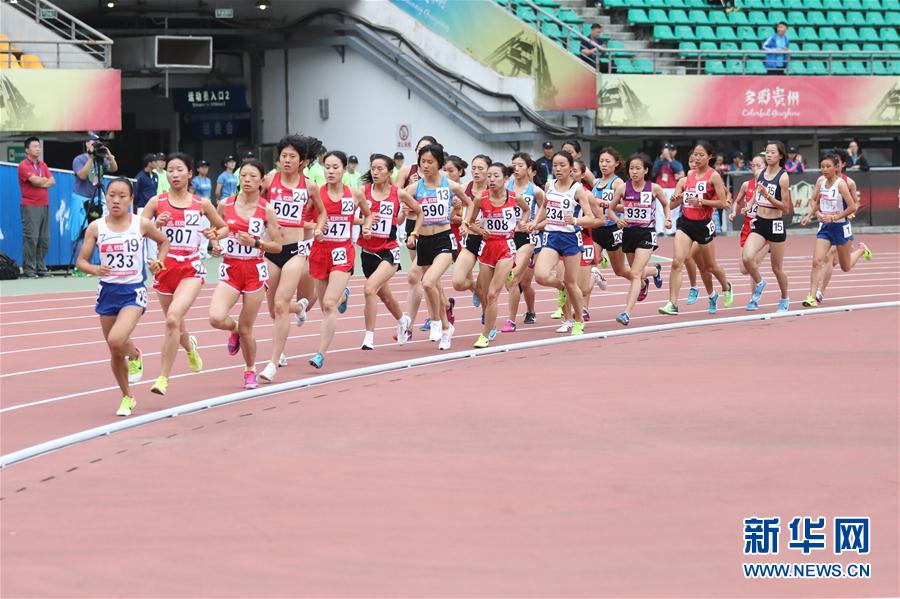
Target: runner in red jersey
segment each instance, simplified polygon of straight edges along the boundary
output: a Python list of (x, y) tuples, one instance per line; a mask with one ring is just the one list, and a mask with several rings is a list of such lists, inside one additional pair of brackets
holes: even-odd
[(483, 191), (479, 201), (475, 203), (472, 212), (467, 217), (467, 229), (483, 238), (478, 252), (479, 270), (477, 285), (482, 291), (485, 318), (482, 333), (474, 343), (475, 348), (486, 348), (489, 344), (489, 337), (496, 324), (498, 298), (513, 267), (516, 253), (514, 238), (517, 225), (524, 228), (530, 215), (529, 207), (524, 199), (506, 188), (507, 166), (495, 161), (487, 170), (488, 189)]
[[(752, 223), (756, 216), (757, 206), (755, 200), (757, 185), (757, 178), (766, 166), (763, 157), (756, 155), (749, 164), (754, 177), (743, 183), (735, 197), (734, 203), (729, 214), (729, 220), (733, 221), (739, 209), (744, 216), (744, 220), (740, 234), (740, 245), (742, 249), (752, 229)], [(741, 259), (742, 252), (739, 252), (739, 266), (741, 274), (749, 274)], [(766, 252), (757, 252), (756, 261), (757, 266), (765, 259)]]
[[(219, 270), (219, 282), (211, 299), (209, 322), (214, 328), (231, 332), (226, 346), (229, 354), (234, 356), (241, 350), (245, 363), (243, 382), (245, 389), (255, 389), (258, 385), (255, 367), (257, 345), (252, 331), (264, 296), (263, 290), (269, 277), (268, 265), (263, 256), (264, 252), (281, 252), (281, 236), (274, 207), (261, 197), (264, 172), (262, 164), (255, 160), (243, 163), (240, 172), (240, 193), (219, 203), (218, 209), (226, 224), (216, 232), (222, 239), (221, 245), (215, 242), (213, 250), (215, 255), (225, 255)], [(238, 321), (229, 316), (229, 310), (242, 298), (242, 305)]]
[[(687, 257), (692, 254), (694, 241), (699, 245), (696, 250), (697, 264), (701, 272), (708, 271), (721, 283), (725, 296), (725, 306), (730, 307), (733, 302), (732, 286), (728, 281), (724, 270), (716, 261), (714, 244), (710, 243), (715, 235), (715, 225), (711, 218), (713, 209), (725, 207), (727, 195), (721, 175), (709, 166), (713, 155), (712, 146), (708, 142), (699, 141), (692, 152), (697, 167), (689, 172), (687, 177), (679, 180), (670, 202), (670, 209), (684, 203), (682, 213), (677, 222), (673, 258), (669, 282), (670, 290), (669, 302), (658, 310), (661, 314), (678, 315), (677, 300), (681, 285), (681, 271)], [(719, 294), (714, 291), (709, 295), (709, 313), (716, 313)]]
[(141, 213), (141, 217), (149, 222), (155, 218), (156, 225), (170, 242), (170, 249), (163, 269), (157, 273), (153, 287), (156, 291), (165, 317), (166, 327), (161, 353), (161, 368), (160, 373), (150, 391), (162, 395), (166, 395), (170, 373), (180, 344), (185, 349), (190, 369), (197, 373), (203, 368), (196, 338), (190, 335), (185, 324), (185, 315), (196, 299), (205, 280), (206, 268), (200, 257), (200, 246), (209, 242), (207, 238), (214, 235), (213, 229), (202, 229), (201, 217), (205, 216), (214, 227), (224, 226), (223, 222), (210, 200), (191, 194), (188, 190), (193, 165), (191, 158), (183, 154), (177, 153), (169, 156), (166, 165), (167, 176), (170, 184), (170, 191), (151, 198)]
[[(272, 352), (270, 360), (259, 374), (259, 379), (266, 383), (274, 381), (278, 365), (286, 365), (284, 351), (290, 327), (291, 313), (296, 316), (298, 324), (302, 326), (306, 319), (306, 309), (310, 303), (308, 297), (303, 297), (297, 302), (292, 300), (304, 277), (308, 278), (308, 257), (312, 239), (312, 232), (305, 229), (304, 224), (313, 210), (320, 215), (317, 225), (324, 228), (324, 210), (317, 185), (303, 175), (304, 169), (320, 150), (322, 145), (318, 139), (297, 135), (288, 135), (278, 143), (280, 170), (265, 179), (263, 184), (267, 201), (273, 206), (281, 233), (282, 247), (280, 253), (266, 253), (269, 278), (267, 289), (267, 301), (270, 315), (273, 319)], [(312, 284), (307, 284), (308, 293), (312, 295)]]
[(394, 167), (393, 160), (384, 154), (375, 154), (370, 157), (370, 171), (363, 176), (361, 181), (365, 182), (364, 193), (367, 207), (372, 214), (371, 236), (367, 238), (360, 236), (358, 242), (361, 252), (361, 265), (366, 278), (365, 293), (365, 333), (362, 350), (374, 350), (374, 335), (377, 312), (377, 300), (381, 300), (398, 323), (396, 339), (399, 344), (406, 344), (411, 323), (410, 317), (403, 314), (387, 283), (400, 268), (400, 249), (397, 239), (397, 230), (401, 212), (401, 204), (409, 214), (415, 215), (417, 219), (411, 237), (415, 238), (418, 234), (418, 216), (422, 213), (419, 204), (405, 191), (390, 183), (390, 174)]
[(324, 315), (321, 327), (319, 350), (308, 362), (316, 368), (322, 368), (325, 354), (334, 336), (337, 314), (345, 312), (350, 292), (347, 286), (354, 267), (355, 255), (352, 239), (352, 229), (357, 208), (363, 216), (361, 239), (370, 239), (372, 217), (362, 192), (358, 189), (354, 190), (341, 182), (347, 163), (347, 155), (339, 150), (325, 154), (324, 163), (327, 185), (319, 188), (327, 218), (325, 228), (316, 230), (310, 258), (310, 274), (315, 281), (316, 294), (320, 301)]
[[(468, 163), (461, 159), (459, 156), (451, 155), (448, 159), (444, 166), (444, 171), (450, 181), (461, 185)], [(464, 219), (464, 205), (453, 210), (451, 214), (451, 230), (456, 240), (458, 248), (462, 246), (462, 238), (461, 225)]]
[[(468, 223), (471, 219), (465, 218), (461, 227), (462, 241), (452, 274), (452, 283), (455, 290), (462, 292), (471, 291), (473, 304), (479, 308), (482, 304), (485, 291), (476, 285), (473, 270), (478, 258), (478, 252), (482, 241), (477, 234), (468, 230)], [(469, 202), (465, 207), (464, 213), (470, 214), (478, 200), (487, 188), (487, 171), (493, 160), (488, 156), (479, 153), (471, 161), (472, 179), (464, 190)]]

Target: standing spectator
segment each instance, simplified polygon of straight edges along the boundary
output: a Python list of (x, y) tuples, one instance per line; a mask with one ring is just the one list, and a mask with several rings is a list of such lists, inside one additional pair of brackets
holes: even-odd
[(579, 57), (593, 69), (598, 70), (601, 65), (604, 67), (603, 72), (608, 72), (608, 59), (601, 60), (602, 53), (607, 51), (606, 38), (601, 38), (602, 26), (597, 23), (593, 23), (590, 28), (588, 37), (590, 41), (582, 39)]
[(786, 35), (787, 31), (787, 24), (784, 22), (778, 22), (775, 33), (769, 36), (762, 45), (762, 49), (773, 51), (765, 56), (765, 64), (768, 74), (776, 74), (781, 75), (785, 74), (788, 60), (789, 45), (790, 43)]
[(201, 197), (212, 200), (212, 183), (208, 176), (209, 170), (209, 162), (200, 159), (197, 163), (197, 175), (192, 178), (190, 184), (190, 188), (193, 193)]
[(732, 163), (730, 169), (730, 173), (745, 172), (750, 172), (750, 169), (746, 166), (745, 156), (742, 152), (738, 151), (733, 154)]
[(18, 178), (21, 194), (20, 208), (22, 223), (23, 247), (23, 277), (30, 278), (50, 276), (44, 261), (49, 245), (49, 188), (57, 184), (45, 162), (40, 160), (42, 150), (40, 140), (36, 137), (29, 137), (24, 143), (26, 157), (18, 166)]
[[(94, 154), (94, 148), (97, 143), (95, 137), (85, 141), (85, 151), (73, 159), (72, 169), (76, 176), (73, 184), (69, 210), (70, 217), (69, 224), (70, 238), (73, 243), (77, 242), (81, 236), (82, 229), (86, 224), (85, 203), (93, 199), (97, 186), (102, 187), (101, 175), (116, 172), (118, 167), (115, 157), (107, 147), (106, 156), (100, 161)], [(76, 269), (76, 276), (87, 276)]]
[(858, 142), (852, 139), (848, 146), (847, 151), (850, 158), (850, 165), (848, 166), (848, 170), (870, 171), (870, 168), (868, 162), (859, 149)]
[(160, 194), (169, 191), (170, 187), (166, 170), (166, 155), (162, 152), (156, 153), (156, 164), (154, 170), (157, 176), (157, 194)]
[(730, 169), (729, 165), (725, 163), (725, 157), (723, 153), (719, 152), (715, 154), (715, 155), (712, 167), (724, 177), (729, 171)]
[(535, 167), (536, 173), (534, 183), (543, 189), (548, 181), (553, 179), (552, 166), (552, 157), (554, 153), (554, 147), (552, 141), (546, 141), (542, 144), (543, 156), (535, 162)]
[(393, 155), (394, 168), (391, 173), (391, 181), (396, 183), (396, 180), (405, 160), (405, 156), (402, 152), (398, 151)]
[(218, 175), (215, 194), (216, 198), (216, 203), (235, 194), (237, 190), (237, 177), (234, 171), (236, 167), (236, 158), (232, 155), (227, 155), (222, 163), (226, 170)]
[[(677, 151), (673, 143), (665, 142), (659, 156), (654, 162), (652, 169), (656, 184), (662, 188), (668, 201), (674, 193), (677, 181), (685, 176), (683, 165), (675, 158)], [(661, 211), (657, 211), (655, 227), (657, 233), (664, 233), (668, 235), (674, 235), (676, 222), (681, 210), (678, 206), (672, 211), (670, 216), (673, 226), (670, 230), (665, 229), (664, 216)]]
[(255, 154), (252, 150), (247, 150), (240, 153), (241, 165), (237, 169), (235, 174), (238, 181), (240, 181), (241, 167), (248, 162), (256, 159)]
[(792, 172), (803, 173), (805, 170), (805, 166), (802, 157), (795, 146), (790, 146), (788, 149), (788, 158), (785, 163), (785, 170), (788, 172)]
[[(157, 194), (158, 184), (158, 175), (155, 169), (157, 165), (157, 154), (149, 153), (144, 156), (144, 168), (135, 176), (133, 209), (136, 215), (140, 215), (149, 200)], [(144, 245), (146, 254), (145, 258), (149, 261), (157, 259), (157, 247), (156, 243), (149, 239), (144, 239)]]
[(325, 174), (323, 163), (324, 158), (327, 153), (327, 149), (323, 147), (317, 155), (316, 161), (305, 169), (304, 170), (304, 175), (320, 186), (324, 185), (326, 183)]
[(342, 183), (348, 186), (352, 189), (357, 189), (359, 187), (362, 174), (357, 171), (358, 165), (358, 159), (354, 154), (348, 157), (348, 165), (342, 179)]

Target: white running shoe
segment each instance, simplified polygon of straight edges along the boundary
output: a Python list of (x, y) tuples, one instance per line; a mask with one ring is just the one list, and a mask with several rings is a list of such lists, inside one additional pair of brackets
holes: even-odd
[(600, 290), (606, 290), (608, 286), (607, 282), (600, 271), (598, 267), (592, 267), (591, 271), (594, 282)]
[(573, 321), (569, 320), (565, 320), (562, 324), (556, 331), (558, 333), (569, 333), (573, 326)]
[(439, 350), (447, 350), (451, 348), (452, 336), (454, 332), (454, 327), (451, 323), (447, 329), (443, 330), (440, 337)]
[(433, 342), (442, 341), (442, 324), (440, 320), (435, 321), (433, 320), (430, 324), (430, 329), (429, 340)]
[(404, 313), (399, 320), (397, 326), (397, 334), (396, 339), (398, 344), (403, 345), (408, 341), (411, 324), (411, 319)]
[(279, 358), (278, 366), (281, 367), (285, 367), (288, 365), (288, 361), (286, 355), (282, 352)]
[(302, 327), (307, 319), (307, 315), (306, 311), (309, 304), (309, 301), (305, 298), (301, 298), (299, 302), (301, 310), (299, 313), (295, 315), (295, 321), (298, 327)]
[(361, 348), (363, 350), (373, 350), (375, 346), (374, 345), (374, 331), (366, 331), (363, 342)]
[(258, 379), (263, 381), (269, 383), (273, 382), (277, 372), (277, 367), (274, 363), (270, 361), (266, 365), (264, 369), (257, 375)]

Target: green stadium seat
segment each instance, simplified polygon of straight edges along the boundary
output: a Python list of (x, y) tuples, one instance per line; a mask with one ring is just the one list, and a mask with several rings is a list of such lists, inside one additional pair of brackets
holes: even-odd
[(877, 11), (882, 9), (881, 4), (879, 0), (862, 0), (862, 8), (865, 10), (873, 10)]
[(731, 51), (727, 56), (736, 58), (742, 56), (742, 54), (739, 50), (737, 43), (728, 41), (720, 43), (720, 50)]
[(790, 75), (804, 75), (808, 74), (805, 63), (801, 61), (793, 61), (793, 60), (788, 63), (787, 73)]
[(775, 9), (784, 9), (785, 0), (769, 0), (765, 7)]
[(841, 0), (824, 0), (823, 4), (824, 10), (834, 10), (843, 11), (843, 6)]
[(624, 58), (620, 58), (615, 60), (615, 71), (618, 73), (634, 73), (634, 67), (630, 59)]
[(848, 23), (847, 22), (848, 13), (829, 12), (827, 16), (826, 23), (827, 27), (828, 26), (840, 27)]
[(862, 44), (862, 50), (869, 52), (879, 52), (883, 49), (881, 45), (882, 44), (869, 42)]
[(536, 22), (537, 20), (536, 12), (530, 7), (524, 6), (517, 6), (515, 12), (516, 17), (524, 21), (529, 22)]
[(741, 4), (743, 8), (748, 9), (758, 10), (767, 8), (766, 0), (742, 0)]
[(799, 11), (806, 10), (806, 4), (805, 0), (785, 0), (784, 8), (794, 11)]
[(846, 26), (839, 29), (839, 40), (847, 42), (852, 42), (859, 41), (860, 37), (855, 27)]
[(542, 7), (554, 9), (558, 8), (561, 4), (555, 0), (533, 0), (534, 3)]
[(648, 19), (650, 23), (666, 24), (670, 22), (668, 14), (665, 10), (656, 8), (648, 10)]
[(850, 11), (858, 11), (862, 10), (862, 3), (858, 0), (844, 0), (843, 5), (845, 10)]
[(747, 60), (746, 65), (746, 74), (753, 75), (764, 75), (768, 72), (762, 60)]
[(560, 8), (557, 14), (557, 18), (562, 21), (566, 23), (573, 24), (581, 24), (583, 21), (573, 9), (566, 9)]
[(610, 40), (607, 45), (608, 49), (611, 51), (614, 56), (632, 57), (634, 53), (626, 50), (625, 45), (622, 41), (616, 40)]
[(889, 64), (882, 61), (873, 61), (873, 66), (874, 74), (879, 76), (892, 75), (894, 70), (888, 66)]
[(820, 51), (821, 49), (820, 45), (816, 42), (805, 42), (801, 44), (801, 49), (806, 52), (816, 51)]
[(604, 0), (603, 5), (607, 8), (622, 8), (626, 7), (630, 4), (628, 0)]
[(869, 42), (876, 43), (880, 41), (878, 30), (872, 27), (861, 27), (858, 31), (860, 40), (864, 42)]
[(804, 10), (819, 10), (824, 8), (822, 0), (806, 0), (804, 3), (805, 7)]
[(687, 6), (684, 0), (671, 0), (669, 3), (669, 7), (672, 8), (686, 8)]
[(705, 69), (707, 74), (716, 75), (724, 75), (729, 73), (723, 61), (719, 60), (709, 60), (706, 62)]
[(674, 29), (674, 33), (675, 39), (681, 40), (686, 39), (696, 39), (693, 29), (689, 26), (681, 25), (677, 25)]
[(744, 74), (744, 67), (742, 61), (738, 60), (728, 60), (725, 64), (725, 68), (729, 74), (739, 75)]
[(857, 52), (861, 51), (859, 44), (855, 43), (844, 43), (841, 48), (841, 52)]
[(888, 42), (895, 42), (900, 41), (900, 35), (895, 28), (885, 27), (880, 30), (880, 40)]
[(785, 13), (779, 10), (774, 10), (769, 12), (766, 23), (774, 27), (779, 22), (788, 22), (788, 19)]
[(863, 76), (871, 74), (870, 66), (868, 62), (861, 60), (848, 60), (846, 63), (847, 73), (851, 75)]
[(728, 16), (728, 23), (734, 26), (743, 26), (748, 24), (749, 22), (747, 14), (743, 11), (732, 11)]
[(541, 33), (548, 37), (555, 39), (565, 38), (566, 36), (560, 26), (554, 22), (547, 22), (541, 24)]
[(691, 10), (688, 15), (690, 20), (692, 24), (696, 25), (707, 24), (707, 15), (709, 11), (701, 10)]
[(817, 41), (819, 38), (818, 34), (815, 28), (811, 27), (800, 27), (798, 31), (797, 37), (798, 41)]
[(752, 52), (761, 50), (760, 44), (755, 42), (744, 41), (740, 43), (740, 48), (742, 52)]
[(811, 75), (828, 75), (828, 70), (827, 65), (822, 61), (812, 60), (810, 61), (806, 61), (805, 66), (806, 74)]
[(755, 29), (752, 27), (747, 26), (745, 27), (739, 27), (737, 31), (738, 38), (739, 40), (754, 41), (758, 40)]
[(711, 26), (705, 25), (700, 25), (695, 28), (695, 38), (702, 40), (717, 40), (718, 38), (716, 33)]
[(637, 24), (649, 24), (650, 20), (647, 14), (643, 9), (637, 8), (633, 8), (628, 10), (627, 16), (627, 20), (632, 23)]
[(728, 24), (728, 18), (727, 14), (723, 11), (719, 10), (713, 10), (708, 13), (707, 20), (710, 24), (717, 25), (724, 25)]
[(715, 52), (719, 49), (717, 42), (704, 41), (699, 43), (699, 50), (703, 53), (710, 51)]
[(832, 42), (822, 43), (822, 51), (828, 52), (837, 53), (841, 51), (840, 46), (836, 43)]
[(865, 26), (865, 19), (862, 12), (858, 11), (850, 11), (846, 13), (846, 24), (857, 27), (861, 26)]
[(882, 6), (885, 11), (900, 11), (900, 0), (883, 0)]
[(635, 73), (646, 74), (651, 74), (655, 72), (652, 61), (646, 58), (637, 58), (632, 60), (632, 65)]
[(733, 41), (737, 39), (737, 37), (734, 28), (730, 26), (719, 26), (714, 30), (717, 40), (722, 41)]
[(679, 9), (673, 9), (668, 12), (669, 21), (673, 24), (677, 25), (682, 24), (690, 24), (690, 21), (685, 10)]
[(667, 0), (646, 0), (645, 4), (650, 7), (659, 8), (666, 8), (668, 5)]
[(768, 21), (765, 14), (760, 11), (756, 11), (750, 13), (747, 18), (748, 19), (748, 23), (755, 26), (760, 25), (768, 25)]
[[(840, 38), (836, 29), (832, 27), (823, 27), (819, 29), (819, 39), (826, 41), (836, 41), (840, 39)], [(854, 34), (856, 33), (854, 28)]]
[(831, 75), (837, 75), (842, 76), (850, 74), (846, 66), (843, 61), (837, 60), (833, 60), (831, 63)]
[(683, 41), (678, 43), (678, 48), (680, 51), (680, 58), (694, 58), (698, 49), (697, 44), (692, 41)]
[(893, 11), (891, 12), (885, 13), (885, 24), (889, 26), (900, 26), (900, 12)]
[(677, 38), (669, 25), (655, 25), (653, 28), (653, 37), (659, 40), (673, 40)]
[[(825, 13), (818, 11), (811, 11), (807, 13), (807, 21), (810, 26), (823, 26), (829, 22), (826, 18)], [(842, 13), (828, 13), (833, 14), (842, 15)]]
[(787, 23), (792, 26), (798, 26), (807, 25), (807, 18), (806, 13), (798, 11), (793, 12), (789, 13)]

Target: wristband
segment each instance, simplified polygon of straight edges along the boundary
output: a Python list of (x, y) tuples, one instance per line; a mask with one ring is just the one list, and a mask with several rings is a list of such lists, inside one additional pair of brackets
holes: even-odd
[(260, 239), (255, 239), (254, 242), (254, 248), (258, 249), (261, 247), (262, 243)]

